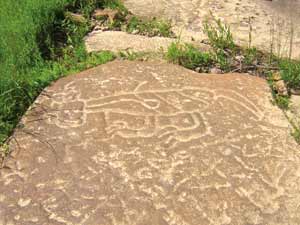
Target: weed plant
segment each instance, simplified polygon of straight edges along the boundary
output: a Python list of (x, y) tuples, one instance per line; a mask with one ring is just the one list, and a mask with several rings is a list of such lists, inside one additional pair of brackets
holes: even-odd
[(125, 11), (125, 7), (117, 0), (51, 0), (47, 1), (35, 0), (22, 0), (10, 1), (2, 0), (0, 6), (0, 145), (4, 142), (11, 133), (21, 117), (43, 88), (53, 81), (61, 77), (108, 61), (114, 58), (113, 54), (109, 52), (104, 52), (97, 54), (87, 54), (82, 41), (83, 36), (89, 31), (90, 27), (88, 22), (80, 25), (73, 22), (65, 15), (66, 11), (83, 14), (88, 18), (96, 7), (105, 7), (118, 8)]
[(297, 127), (300, 127), (300, 125), (296, 127), (295, 128), (295, 129), (293, 133), (292, 134), (295, 139), (297, 142), (298, 143), (300, 144), (300, 129)]
[(207, 20), (204, 24), (204, 31), (206, 34), (209, 40), (209, 42), (214, 49), (221, 49), (225, 51), (228, 50), (228, 51), (232, 51), (234, 50), (236, 46), (234, 42), (232, 33), (231, 32), (230, 27), (223, 23), (222, 23), (220, 19), (216, 19), (215, 17), (212, 17), (212, 20), (208, 22)]
[(202, 72), (207, 72), (207, 68), (213, 63), (213, 59), (211, 55), (208, 53), (199, 51), (198, 49), (190, 44), (183, 44), (179, 42), (173, 42), (168, 49), (166, 57), (167, 57), (168, 61), (177, 64), (181, 65), (189, 69), (195, 70), (196, 68), (200, 68)]
[(143, 35), (151, 36), (155, 36), (170, 37), (174, 36), (173, 32), (171, 30), (171, 23), (163, 20), (159, 20), (155, 18), (152, 19), (147, 21), (142, 20), (135, 16), (134, 16), (132, 17), (131, 17), (126, 26), (126, 31), (130, 33), (136, 32)]
[(208, 22), (207, 20), (204, 24), (204, 31), (208, 37), (209, 43), (212, 46), (213, 50), (211, 53), (214, 57), (214, 59), (216, 62), (217, 67), (218, 67), (225, 72), (229, 72), (232, 68), (231, 65), (233, 61), (233, 59), (236, 53), (237, 47), (234, 42), (233, 36), (231, 32), (230, 27), (225, 24), (222, 23), (220, 19), (216, 19), (215, 17), (212, 17), (212, 20)]
[(150, 37), (156, 36), (167, 37), (176, 37), (171, 29), (172, 27), (170, 22), (168, 21), (155, 18), (150, 19), (146, 20), (140, 18), (132, 15), (127, 11), (121, 11), (119, 9), (115, 19), (112, 21), (107, 17), (105, 16), (97, 18), (102, 24), (106, 26), (111, 30), (128, 32), (129, 33), (142, 35)]
[(281, 76), (288, 86), (288, 87), (293, 88), (300, 88), (300, 62), (294, 60), (286, 59), (282, 59), (279, 61), (279, 65)]

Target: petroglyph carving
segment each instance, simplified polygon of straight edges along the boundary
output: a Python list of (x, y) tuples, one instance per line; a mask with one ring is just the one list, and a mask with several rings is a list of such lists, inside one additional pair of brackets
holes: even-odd
[[(188, 225), (211, 224), (215, 225), (234, 224), (266, 224), (271, 225), (300, 224), (300, 157), (298, 147), (289, 134), (287, 123), (279, 110), (270, 103), (268, 85), (261, 79), (244, 75), (199, 75), (174, 65), (155, 63), (117, 61), (80, 74), (60, 80), (47, 90), (47, 95), (40, 96), (37, 102), (45, 108), (40, 114), (29, 112), (30, 122), (24, 120), (25, 128), (17, 131), (14, 136), (17, 141), (10, 144), (11, 149), (17, 148), (18, 144), (22, 147), (18, 155), (5, 165), (11, 169), (0, 170), (0, 224), (28, 224), (141, 225)], [(42, 143), (36, 135), (30, 135), (23, 129), (37, 131), (45, 139)], [(56, 161), (53, 154), (45, 143), (50, 144), (56, 153)]]
[(51, 103), (50, 105), (52, 109), (51, 116), (49, 116), (48, 121), (50, 124), (55, 123), (58, 127), (63, 128), (74, 128), (82, 126), (86, 121), (86, 114), (84, 108), (85, 101), (80, 99), (80, 93), (76, 89), (75, 82), (72, 82), (64, 86), (63, 92), (53, 94), (53, 97), (50, 98)]
[(102, 113), (106, 125), (105, 130), (110, 139), (117, 135), (126, 138), (137, 138), (158, 137), (162, 142), (162, 146), (169, 147), (174, 146), (179, 142), (186, 142), (203, 137), (206, 135), (213, 135), (210, 130), (209, 122), (202, 113), (207, 110), (208, 106), (216, 102), (229, 101), (232, 107), (240, 111), (244, 111), (248, 112), (257, 120), (261, 120), (263, 116), (259, 109), (249, 100), (236, 92), (223, 90), (216, 90), (212, 91), (195, 87), (187, 87), (180, 89), (176, 89), (137, 91), (144, 83), (139, 84), (134, 92), (129, 92), (88, 100), (81, 98), (79, 92), (74, 88), (74, 84), (70, 83), (65, 86), (63, 94), (55, 96), (51, 103), (52, 107), (58, 107), (55, 113), (48, 119), (50, 123), (55, 123), (58, 127), (67, 129), (80, 127), (85, 125), (89, 114), (98, 113)]

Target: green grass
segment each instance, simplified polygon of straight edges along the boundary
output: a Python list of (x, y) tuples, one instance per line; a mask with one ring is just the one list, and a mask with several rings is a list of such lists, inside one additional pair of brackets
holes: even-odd
[(82, 24), (76, 24), (64, 15), (67, 10), (76, 13), (82, 13), (88, 19), (95, 7), (107, 7), (125, 9), (119, 1), (113, 0), (50, 0), (46, 1), (36, 0), (22, 0), (8, 1), (2, 0), (0, 6), (0, 113), (0, 145), (4, 142), (11, 133), (21, 117), (40, 92), (45, 87), (51, 82), (63, 76), (112, 60), (115, 56), (109, 52), (105, 52), (97, 54), (87, 54), (82, 43), (82, 38), (90, 28), (89, 22)]
[(93, 0), (97, 2), (98, 2), (98, 5), (100, 1), (100, 3), (99, 7), (103, 8), (107, 8), (116, 9), (123, 13), (128, 14), (128, 10), (127, 9), (124, 5), (121, 0)]
[(129, 19), (129, 20), (126, 26), (126, 31), (130, 33), (135, 32), (142, 35), (153, 36), (171, 37), (175, 34), (171, 31), (171, 23), (163, 20), (159, 20), (155, 18), (146, 21), (138, 18), (139, 17), (134, 16)]
[(150, 57), (154, 58), (156, 53), (146, 52), (137, 52), (129, 50), (123, 50), (125, 51), (121, 51), (118, 53), (118, 57), (123, 60), (135, 61), (136, 60), (141, 61), (145, 61)]
[(225, 72), (229, 72), (230, 71), (232, 67), (231, 65), (235, 56), (237, 52), (237, 47), (234, 41), (233, 36), (231, 32), (230, 27), (225, 24), (222, 23), (220, 19), (215, 19), (217, 18), (212, 17), (212, 20), (208, 22), (207, 20), (204, 24), (204, 31), (208, 38), (209, 43), (212, 47), (213, 49), (214, 50), (210, 53), (214, 55), (214, 59), (216, 62), (216, 66)]
[(300, 88), (300, 62), (298, 61), (286, 59), (282, 59), (279, 63), (280, 73), (282, 78), (290, 88)]
[(300, 144), (300, 129), (297, 127), (295, 127), (295, 129), (292, 133), (293, 136), (297, 142), (298, 143)]
[[(271, 54), (268, 58), (266, 52), (265, 54), (252, 47), (248, 47), (252, 44), (245, 48), (238, 47), (235, 43), (231, 32), (230, 27), (224, 24), (220, 20), (213, 17), (212, 21), (204, 23), (204, 30), (208, 38), (210, 44), (214, 50), (215, 59), (217, 62), (219, 67), (224, 71), (230, 71), (232, 62), (234, 57), (238, 54), (244, 56), (243, 65), (246, 66), (255, 66), (258, 64), (264, 64), (266, 68), (276, 66), (279, 68), (281, 76), (289, 88), (300, 88), (300, 60), (292, 60), (287, 58), (283, 58), (277, 57)], [(283, 104), (284, 100), (280, 99), (278, 102), (282, 105), (286, 105), (285, 103)], [(269, 71), (265, 71), (266, 73)]]
[(209, 40), (210, 45), (216, 49), (229, 50), (231, 51), (235, 49), (236, 46), (234, 42), (232, 33), (231, 32), (230, 27), (225, 24), (222, 23), (220, 19), (213, 18), (210, 22), (206, 21), (204, 25), (204, 31), (206, 34)]
[[(8, 156), (10, 151), (9, 150), (9, 146), (7, 144), (3, 144), (1, 145), (0, 146), (0, 159), (2, 158), (6, 158), (4, 157)], [(0, 163), (0, 168), (2, 166)], [(0, 162), (1, 164), (1, 160)]]
[(202, 72), (205, 72), (210, 65), (213, 64), (213, 60), (212, 56), (208, 53), (202, 52), (200, 51), (195, 47), (189, 44), (184, 44), (177, 42), (173, 42), (169, 47), (166, 56), (167, 60), (170, 62), (181, 65), (189, 69), (195, 70), (196, 68), (200, 68)]
[(252, 48), (248, 48), (244, 49), (244, 50), (243, 54), (245, 58), (244, 57), (244, 61), (245, 65), (252, 65), (257, 62), (260, 57), (259, 51), (254, 47), (250, 47)]
[(289, 97), (285, 96), (281, 96), (277, 95), (273, 98), (275, 99), (275, 103), (276, 103), (278, 107), (284, 110), (288, 110), (289, 109), (290, 101)]
[(300, 144), (300, 124), (298, 121), (297, 123), (297, 119), (295, 120), (294, 120), (291, 118), (286, 114), (285, 115), (286, 117), (289, 121), (292, 127), (291, 135), (293, 136), (298, 144)]
[(121, 30), (125, 32), (147, 36), (152, 37), (156, 36), (167, 37), (175, 37), (175, 35), (172, 31), (171, 29), (172, 27), (170, 22), (168, 21), (155, 18), (145, 20), (135, 16), (131, 15), (128, 11), (124, 10), (122, 11), (120, 10), (119, 9), (115, 19), (112, 22), (107, 16), (103, 16), (95, 19), (102, 21), (103, 24), (106, 24), (110, 30), (115, 30), (119, 31)]

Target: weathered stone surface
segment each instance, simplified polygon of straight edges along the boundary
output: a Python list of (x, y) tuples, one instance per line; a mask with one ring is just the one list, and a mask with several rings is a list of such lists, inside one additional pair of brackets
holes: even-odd
[(98, 31), (94, 31), (88, 35), (85, 39), (85, 43), (87, 51), (90, 52), (96, 51), (109, 50), (115, 52), (117, 52), (130, 49), (134, 51), (141, 52), (154, 52), (161, 51), (165, 52), (169, 46), (173, 42), (177, 40), (169, 38), (161, 37), (149, 37), (138, 35), (129, 34), (124, 32), (118, 31), (104, 31), (106, 32)]
[(299, 128), (300, 128), (300, 96), (298, 95), (292, 95), (290, 99), (291, 102), (289, 111), (287, 111), (287, 116), (288, 114), (289, 119), (291, 119), (295, 126)]
[[(94, 52), (106, 50), (117, 52), (125, 50), (131, 50), (137, 52), (166, 52), (171, 43), (179, 40), (174, 38), (158, 37), (150, 37), (139, 35), (129, 34), (125, 32), (119, 31), (94, 31), (90, 33), (85, 37), (85, 45), (88, 52)], [(188, 42), (193, 44), (200, 49), (207, 52), (210, 48), (208, 45), (191, 41)]]
[(108, 17), (111, 23), (112, 22), (113, 22), (116, 17), (118, 13), (118, 10), (108, 9), (98, 9), (93, 13), (93, 17), (96, 19), (100, 19), (99, 18), (101, 19), (103, 17)]
[[(283, 55), (289, 55), (290, 39), (291, 32), (293, 32), (293, 47), (292, 56), (296, 58), (300, 56), (300, 0), (280, 0), (276, 1), (254, 0), (226, 0), (222, 1), (218, 0), (130, 0), (124, 0), (125, 6), (135, 14), (140, 16), (165, 18), (173, 20), (174, 26), (174, 32), (181, 35), (182, 40), (189, 40), (192, 38), (198, 40), (202, 40), (206, 38), (203, 32), (203, 23), (210, 15), (210, 11), (217, 18), (219, 18), (227, 24), (229, 24), (236, 40), (241, 45), (247, 45), (249, 42), (250, 23), (252, 27), (252, 44), (256, 46), (269, 51), (273, 41), (273, 52)], [(292, 31), (290, 25), (292, 20), (295, 29)]]
[(141, 225), (165, 225), (169, 224), (186, 225), (212, 224), (217, 225), (231, 224), (236, 225), (257, 224), (266, 225), (300, 225), (300, 155), (299, 148), (289, 134), (288, 123), (280, 110), (270, 103), (270, 94), (268, 86), (264, 80), (246, 75), (200, 75), (177, 66), (163, 63), (121, 62), (116, 61), (79, 74), (62, 79), (46, 89), (23, 119), (24, 126), (16, 131), (10, 146), (14, 152), (15, 158), (9, 158), (6, 163), (7, 167), (0, 170), (0, 224), (44, 225), (61, 224), (108, 225), (112, 224)]

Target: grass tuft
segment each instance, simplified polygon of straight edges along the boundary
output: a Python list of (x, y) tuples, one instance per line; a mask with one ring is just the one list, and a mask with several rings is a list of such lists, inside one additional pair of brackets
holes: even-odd
[(220, 19), (216, 19), (215, 17), (212, 17), (212, 19), (210, 22), (206, 21), (204, 25), (204, 32), (206, 33), (209, 40), (210, 45), (216, 49), (230, 50), (234, 50), (236, 46), (234, 42), (232, 33), (231, 32), (230, 27), (225, 24), (222, 23)]
[(296, 128), (295, 129), (292, 133), (293, 137), (295, 138), (296, 142), (300, 144), (300, 130), (298, 127)]
[(276, 95), (275, 97), (275, 101), (278, 107), (283, 110), (287, 110), (289, 109), (290, 101), (289, 97), (287, 96), (282, 96)]
[(134, 16), (129, 19), (129, 20), (126, 26), (126, 31), (130, 33), (136, 32), (137, 33), (142, 35), (146, 35), (151, 37), (154, 36), (170, 37), (174, 36), (173, 32), (171, 30), (171, 23), (163, 20), (159, 20), (155, 18), (152, 19), (147, 21), (142, 20), (135, 16)]
[(282, 78), (290, 88), (300, 88), (300, 62), (288, 59), (282, 59), (281, 61), (280, 59), (279, 65), (281, 76)]
[(202, 52), (193, 46), (189, 44), (184, 44), (177, 42), (173, 42), (169, 47), (167, 52), (166, 57), (168, 60), (170, 62), (181, 65), (189, 69), (196, 70), (194, 69), (199, 68), (201, 72), (206, 72), (208, 67), (213, 63), (213, 61), (212, 56), (208, 53)]

